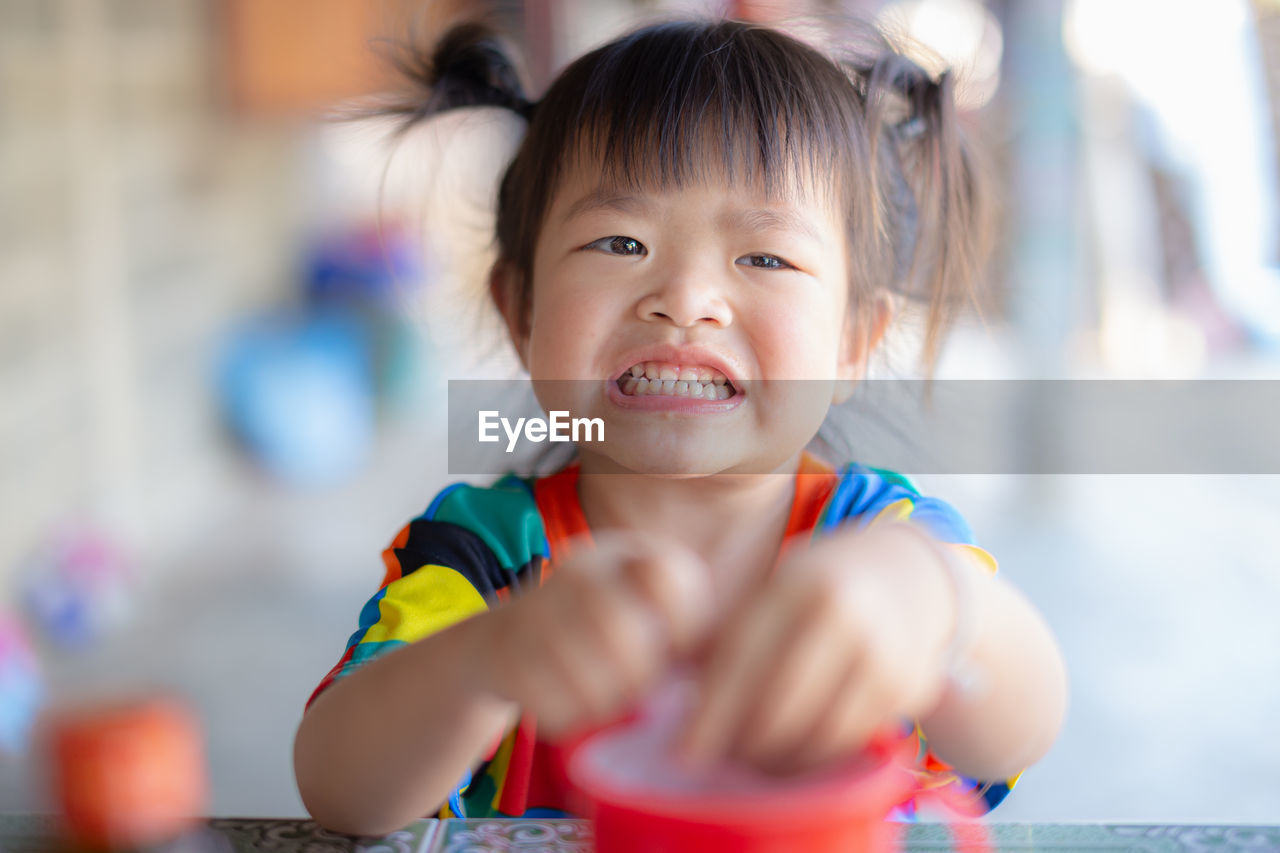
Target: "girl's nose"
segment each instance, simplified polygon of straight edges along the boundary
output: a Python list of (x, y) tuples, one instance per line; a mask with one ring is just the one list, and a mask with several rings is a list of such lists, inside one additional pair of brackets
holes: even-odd
[(637, 314), (642, 320), (666, 320), (680, 327), (692, 327), (705, 322), (718, 327), (727, 327), (731, 321), (732, 315), (728, 304), (723, 297), (719, 288), (704, 275), (686, 273), (669, 277), (638, 301), (636, 308)]

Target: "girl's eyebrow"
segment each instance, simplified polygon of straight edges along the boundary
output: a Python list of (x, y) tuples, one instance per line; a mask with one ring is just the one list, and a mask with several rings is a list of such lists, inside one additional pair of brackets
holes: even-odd
[(786, 208), (752, 208), (727, 210), (721, 217), (721, 223), (726, 227), (746, 230), (756, 233), (779, 230), (795, 232), (808, 237), (820, 246), (824, 242), (819, 232), (810, 219), (794, 209)]
[(586, 213), (597, 210), (616, 210), (621, 212), (642, 214), (651, 212), (654, 206), (646, 199), (640, 196), (623, 194), (604, 188), (598, 188), (579, 199), (571, 205), (564, 217), (564, 221), (568, 222)]

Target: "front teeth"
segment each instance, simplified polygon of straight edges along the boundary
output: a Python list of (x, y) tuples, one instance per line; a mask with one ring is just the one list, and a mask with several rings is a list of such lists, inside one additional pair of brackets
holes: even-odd
[[(637, 378), (634, 373), (622, 381), (623, 393), (631, 396), (662, 395), (711, 400), (724, 400), (733, 394), (732, 390), (724, 383), (717, 383), (709, 379), (704, 382), (670, 378), (651, 378), (644, 376)], [(666, 370), (673, 374), (675, 370)]]
[(644, 362), (633, 365), (619, 381), (623, 393), (631, 396), (646, 395), (662, 395), (711, 400), (723, 400), (735, 394), (732, 385), (720, 371), (704, 366), (682, 366), (659, 362)]

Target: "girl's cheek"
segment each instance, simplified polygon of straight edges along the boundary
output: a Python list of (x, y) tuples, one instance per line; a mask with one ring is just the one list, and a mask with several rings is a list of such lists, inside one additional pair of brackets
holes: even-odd
[(763, 375), (777, 379), (824, 380), (834, 378), (837, 368), (837, 350), (834, 342), (823, 339), (813, 328), (796, 330), (796, 334), (784, 334), (775, 339), (760, 345), (757, 349), (757, 356)]
[(754, 345), (757, 359), (765, 376), (799, 378), (816, 375), (813, 370), (817, 366), (815, 357), (820, 348), (821, 335), (817, 331), (823, 327), (825, 320), (804, 317), (801, 312), (790, 311), (781, 307), (758, 317), (755, 324)]
[(547, 304), (544, 311), (537, 315), (530, 347), (530, 374), (535, 378), (593, 378), (597, 371), (594, 361), (607, 331), (599, 320), (584, 310), (572, 310), (572, 304), (564, 306), (565, 310), (558, 310), (555, 304)]

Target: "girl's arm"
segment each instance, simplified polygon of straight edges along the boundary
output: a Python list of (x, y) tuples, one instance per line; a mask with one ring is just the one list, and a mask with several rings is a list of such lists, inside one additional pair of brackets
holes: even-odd
[[(968, 688), (947, 679), (939, 701), (919, 722), (933, 754), (969, 778), (993, 781), (1010, 779), (1042, 757), (1054, 742), (1064, 719), (1067, 701), (1067, 675), (1062, 656), (1052, 633), (1038, 612), (1014, 587), (977, 566), (956, 561), (956, 570), (969, 573), (958, 581), (967, 584), (967, 592), (958, 602), (968, 607), (973, 630), (960, 664), (974, 675)], [(913, 549), (912, 562), (920, 561), (923, 569), (938, 574), (939, 555), (926, 549)]]
[(333, 683), (305, 713), (295, 741), (294, 762), (299, 791), (310, 814), (325, 827), (350, 834), (383, 835), (439, 808), (460, 780), (515, 719), (517, 707), (536, 717), (539, 735), (552, 738), (614, 719), (657, 681), (672, 656), (686, 653), (706, 629), (711, 592), (705, 566), (693, 553), (622, 532), (604, 532), (563, 561), (546, 585), (503, 605), (381, 656)]
[(294, 767), (299, 791), (306, 808), (316, 821), (330, 830), (356, 835), (383, 835), (427, 815), (442, 804), (461, 779), (514, 721), (517, 707), (480, 688), (475, 673), (485, 662), (477, 659), (478, 634), (488, 629), (489, 616), (478, 616), (380, 657), (335, 683), (316, 699), (301, 721), (294, 744)]

